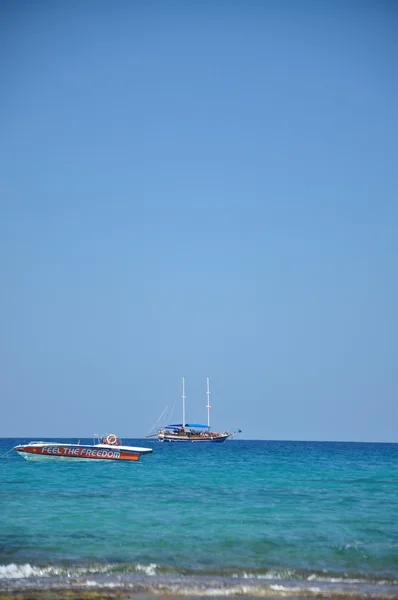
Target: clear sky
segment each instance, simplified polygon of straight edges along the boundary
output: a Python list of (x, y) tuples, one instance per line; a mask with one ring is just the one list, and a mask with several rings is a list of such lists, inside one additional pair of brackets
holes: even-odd
[(398, 4), (392, 1), (290, 1), (57, 0), (3, 0), (0, 5), (0, 281), (0, 436), (91, 436), (93, 432), (114, 432), (125, 437), (144, 437), (165, 407), (179, 401), (180, 376), (186, 376), (187, 420), (205, 420), (206, 376), (211, 376), (213, 428), (242, 428), (242, 437), (256, 439), (398, 441)]

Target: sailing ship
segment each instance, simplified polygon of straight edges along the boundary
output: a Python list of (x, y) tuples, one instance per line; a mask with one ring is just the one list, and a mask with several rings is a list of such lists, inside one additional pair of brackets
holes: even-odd
[(239, 429), (232, 432), (215, 432), (211, 430), (210, 421), (210, 396), (209, 377), (207, 377), (207, 386), (206, 388), (207, 402), (206, 406), (207, 410), (207, 424), (187, 423), (185, 416), (185, 379), (183, 376), (182, 381), (182, 422), (168, 425), (157, 429), (157, 433), (155, 434), (160, 442), (166, 442), (179, 443), (183, 442), (200, 443), (221, 443), (242, 431)]

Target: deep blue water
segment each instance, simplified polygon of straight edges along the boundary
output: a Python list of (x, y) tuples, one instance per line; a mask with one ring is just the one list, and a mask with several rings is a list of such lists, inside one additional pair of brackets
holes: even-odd
[[(398, 444), (382, 444), (248, 441), (235, 440), (213, 445), (184, 445), (162, 444), (153, 440), (122, 440), (127, 444), (154, 447), (154, 452), (135, 463), (80, 461), (39, 463), (26, 461), (13, 451), (0, 459), (0, 591), (11, 590), (60, 588), (118, 586), (151, 593), (161, 590), (184, 595), (227, 594), (249, 595), (293, 593), (327, 593), (329, 597), (350, 591), (376, 598), (398, 598)], [(4, 454), (21, 440), (2, 439), (0, 445), (0, 454)]]

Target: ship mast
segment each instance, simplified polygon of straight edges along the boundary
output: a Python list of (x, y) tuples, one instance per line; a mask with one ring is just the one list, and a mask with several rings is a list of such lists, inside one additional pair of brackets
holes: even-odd
[(207, 410), (207, 424), (210, 428), (210, 412), (211, 408), (210, 403), (210, 396), (209, 381), (209, 377), (207, 377), (207, 392), (206, 390), (207, 398), (207, 406), (206, 404)]
[(182, 411), (183, 409), (182, 416), (182, 426), (185, 430), (185, 398), (186, 400), (185, 393), (185, 379), (186, 378), (182, 377)]

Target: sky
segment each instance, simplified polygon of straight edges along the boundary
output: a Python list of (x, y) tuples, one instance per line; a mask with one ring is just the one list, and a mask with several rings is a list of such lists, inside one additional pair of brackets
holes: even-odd
[(398, 119), (398, 5), (395, 1), (217, 0), (211, 1), (101, 0), (2, 0), (0, 4), (0, 385), (2, 437), (86, 437), (111, 431), (125, 438), (142, 438), (150, 431), (166, 406), (175, 406), (173, 420), (181, 419), (181, 376), (185, 376), (187, 421), (206, 422), (206, 376), (211, 380), (211, 421), (214, 429), (242, 429), (241, 439), (398, 442)]

